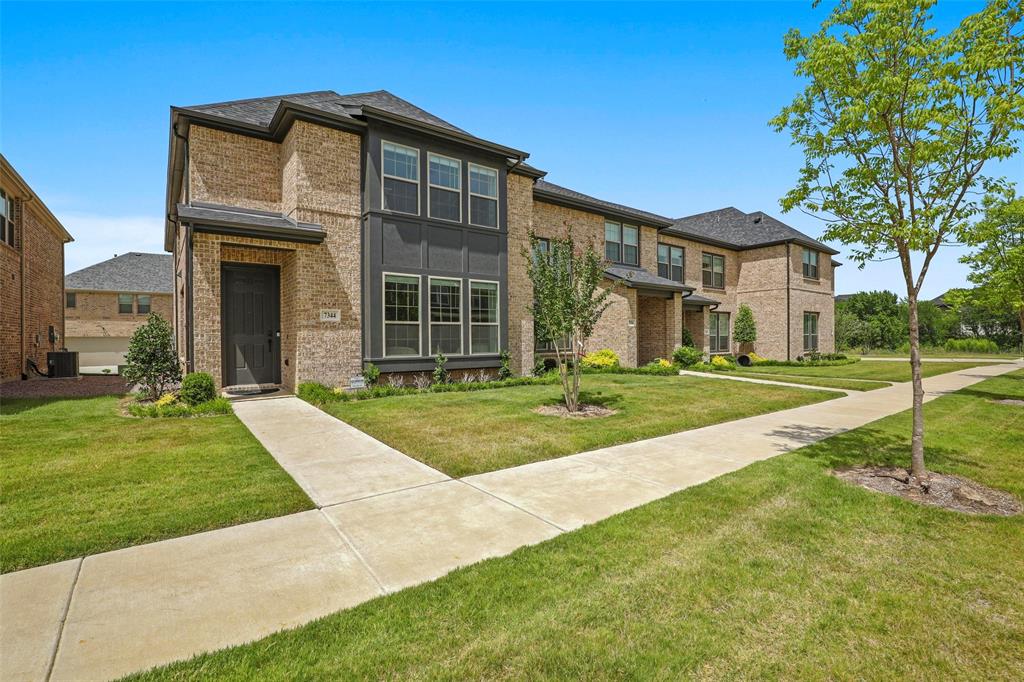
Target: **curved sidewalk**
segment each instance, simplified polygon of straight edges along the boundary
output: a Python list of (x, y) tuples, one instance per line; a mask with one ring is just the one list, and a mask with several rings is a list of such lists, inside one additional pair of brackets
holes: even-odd
[[(459, 566), (498, 556), (788, 451), (909, 408), (910, 384), (898, 385), (787, 410), (455, 480), (420, 463), (293, 397), (238, 403), (236, 413), (316, 502), (320, 509), (105, 553), (0, 576), (0, 680), (105, 680), (211, 650), (244, 643), (357, 604), (377, 596), (438, 577)], [(964, 370), (925, 379), (928, 400), (1021, 367), (1020, 364), (998, 364)]]

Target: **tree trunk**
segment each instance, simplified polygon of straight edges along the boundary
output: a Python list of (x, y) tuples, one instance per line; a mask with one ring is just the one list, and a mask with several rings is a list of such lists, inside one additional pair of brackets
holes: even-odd
[(1023, 355), (1024, 353), (1024, 306), (1021, 306), (1018, 310), (1019, 324), (1021, 336), (1019, 349)]
[(911, 450), (911, 482), (927, 489), (928, 473), (925, 465), (924, 454), (924, 431), (923, 402), (924, 394), (921, 370), (917, 293), (911, 287), (908, 291), (910, 358), (912, 374), (913, 404), (913, 420)]

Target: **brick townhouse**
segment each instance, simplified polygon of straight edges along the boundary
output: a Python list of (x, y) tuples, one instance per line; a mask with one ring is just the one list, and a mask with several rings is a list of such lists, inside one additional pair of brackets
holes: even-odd
[(63, 305), (64, 245), (73, 240), (71, 236), (4, 156), (0, 154), (0, 340), (0, 380), (5, 381), (26, 378), (31, 374), (30, 362), (43, 372), (47, 372), (47, 352), (61, 350), (65, 331)]
[(178, 349), (187, 371), (209, 371), (221, 385), (281, 384), (288, 388), (305, 379), (346, 386), (371, 361), (387, 373), (428, 371), (438, 350), (448, 355), (450, 369), (495, 368), (502, 349), (510, 351), (515, 371), (526, 374), (549, 348), (536, 336), (526, 308), (532, 297), (523, 255), (531, 230), (544, 239), (562, 235), (567, 227), (605, 253), (613, 301), (588, 346), (612, 349), (631, 367), (669, 355), (687, 330), (707, 353), (735, 352), (731, 331), (738, 305), (748, 303), (760, 332), (753, 350), (772, 358), (792, 358), (810, 350), (832, 351), (834, 250), (762, 212), (744, 213), (732, 207), (676, 220), (589, 196), (545, 181), (546, 173), (525, 163), (528, 153), (476, 137), (385, 91), (348, 95), (324, 91), (171, 109), (165, 247), (174, 258), (174, 310)]
[(123, 363), (132, 334), (153, 313), (158, 313), (170, 322), (173, 318), (172, 288), (173, 284), (172, 256), (165, 254), (130, 252), (95, 264), (69, 274), (65, 278), (66, 346), (70, 350), (79, 352), (80, 370), (84, 373), (94, 373), (106, 369), (113, 371)]

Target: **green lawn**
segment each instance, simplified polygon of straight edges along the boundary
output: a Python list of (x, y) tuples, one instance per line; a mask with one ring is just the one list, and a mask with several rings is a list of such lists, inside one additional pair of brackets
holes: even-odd
[[(381, 598), (291, 631), (141, 675), (144, 680), (246, 679), (811, 679), (1020, 680), (1024, 673), (1024, 518), (973, 517), (917, 505), (849, 485), (829, 476), (830, 467), (867, 463), (907, 465), (911, 416), (903, 413), (750, 467), (541, 544), (462, 569), (436, 581)], [(1024, 408), (990, 402), (998, 397), (1024, 398), (1024, 372), (1015, 372), (926, 404), (928, 462), (934, 470), (962, 474), (1024, 497)]]
[[(922, 353), (923, 359), (951, 359), (964, 358), (981, 359), (990, 358), (994, 360), (1005, 359), (1015, 360), (1022, 357), (1020, 352), (979, 353), (957, 352), (952, 352), (940, 349), (923, 348)], [(909, 359), (909, 354), (901, 351), (873, 350), (865, 353), (847, 352), (851, 357), (883, 357), (890, 358), (895, 357)]]
[[(810, 386), (862, 391), (868, 391), (888, 387), (890, 383), (866, 380), (833, 378), (829, 377), (806, 377), (787, 375), (783, 376), (744, 369), (741, 376), (746, 377), (787, 382)], [(732, 371), (722, 371), (718, 374), (727, 374)]]
[(132, 545), (295, 512), (314, 505), (234, 415), (194, 418), (139, 419), (121, 416), (116, 396), (70, 400), (4, 400), (0, 423), (0, 569), (5, 572)]
[[(905, 363), (882, 361), (861, 361), (853, 364), (829, 366), (769, 366), (759, 365), (749, 368), (738, 368), (739, 372), (755, 372), (761, 374), (786, 375), (810, 377), (827, 377), (851, 379), (866, 379), (882, 381), (903, 382), (912, 380), (909, 362)], [(988, 363), (966, 362), (934, 362), (930, 363), (925, 361), (922, 365), (922, 374), (925, 378), (946, 373), (979, 366)]]
[(619, 411), (616, 415), (596, 419), (575, 420), (535, 414), (533, 407), (561, 402), (561, 387), (549, 384), (470, 392), (425, 394), (329, 404), (325, 410), (393, 447), (455, 478), (704, 426), (715, 423), (835, 398), (838, 394), (693, 377), (622, 375), (584, 375), (583, 380), (583, 402), (600, 403)]

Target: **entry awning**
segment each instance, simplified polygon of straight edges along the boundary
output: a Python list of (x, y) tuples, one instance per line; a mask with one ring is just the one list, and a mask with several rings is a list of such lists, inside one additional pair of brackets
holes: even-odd
[(690, 304), (702, 306), (720, 305), (720, 301), (715, 300), (696, 294), (692, 294), (683, 296), (683, 305)]
[(658, 276), (642, 268), (618, 265), (614, 265), (605, 269), (605, 276), (609, 278), (620, 282), (631, 288), (651, 290), (662, 292), (676, 292), (683, 293), (694, 290), (692, 288), (675, 281)]
[(325, 237), (325, 233), (321, 225), (296, 221), (282, 214), (245, 208), (202, 204), (177, 204), (177, 211), (181, 222), (192, 226), (195, 231), (201, 232), (303, 243), (322, 243)]

